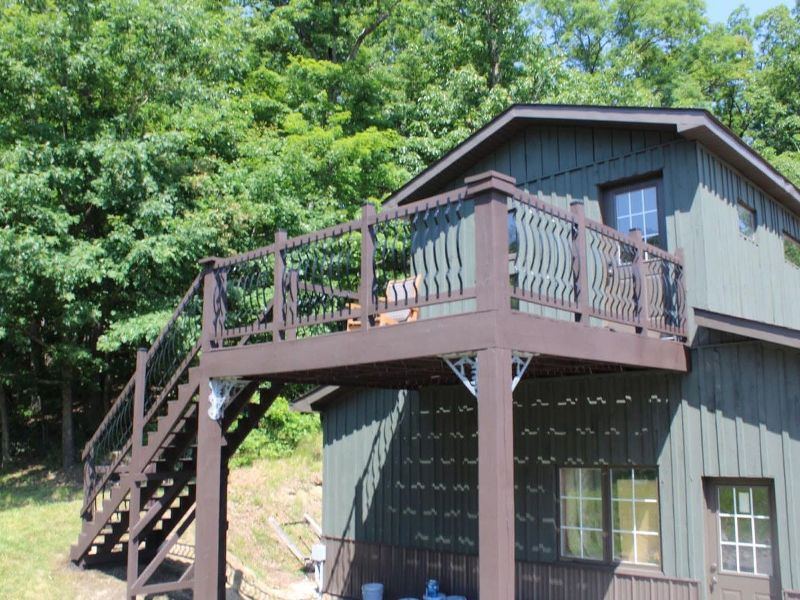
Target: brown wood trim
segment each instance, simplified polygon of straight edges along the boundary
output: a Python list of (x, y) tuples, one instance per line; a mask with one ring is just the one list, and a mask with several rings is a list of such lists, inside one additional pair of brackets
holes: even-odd
[[(561, 310), (566, 312), (575, 313), (579, 312), (577, 303), (573, 301), (565, 302), (550, 299), (539, 293), (532, 294), (526, 290), (513, 286), (511, 298), (515, 300), (526, 302), (540, 306)], [(524, 310), (519, 312), (524, 314)]]
[[(325, 564), (325, 578), (326, 592), (336, 597), (347, 598), (360, 598), (360, 585), (368, 581), (382, 581), (385, 586), (385, 597), (393, 598), (404, 596), (421, 597), (426, 579), (437, 578), (444, 593), (465, 595), (469, 598), (477, 597), (479, 579), (478, 556), (417, 548), (410, 548), (324, 537), (323, 541), (327, 547), (327, 560)], [(649, 598), (653, 600), (700, 600), (700, 583), (695, 580), (667, 576), (647, 570), (625, 569), (613, 566), (515, 561), (515, 597), (520, 600), (543, 600), (571, 598), (585, 598), (595, 600), (627, 600), (631, 598)]]
[(694, 309), (695, 321), (698, 326), (768, 342), (794, 348), (800, 349), (800, 330), (780, 326), (746, 319), (696, 308)]
[(476, 311), (360, 331), (332, 333), (328, 335), (269, 344), (229, 347), (207, 352), (202, 359), (210, 377), (231, 376), (270, 376), (301, 371), (332, 369), (464, 352), (472, 352), (491, 347), (504, 347), (545, 356), (554, 356), (620, 365), (686, 372), (689, 366), (687, 350), (682, 343), (611, 331), (598, 327), (578, 327), (572, 322), (554, 320), (510, 311), (499, 316), (497, 311)]

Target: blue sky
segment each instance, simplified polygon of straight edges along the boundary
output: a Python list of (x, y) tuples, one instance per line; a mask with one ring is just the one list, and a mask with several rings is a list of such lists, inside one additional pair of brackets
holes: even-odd
[(743, 4), (749, 8), (751, 17), (757, 16), (773, 6), (783, 4), (790, 7), (794, 5), (794, 0), (706, 0), (707, 12), (708, 17), (711, 22), (725, 22), (732, 11), (739, 6)]

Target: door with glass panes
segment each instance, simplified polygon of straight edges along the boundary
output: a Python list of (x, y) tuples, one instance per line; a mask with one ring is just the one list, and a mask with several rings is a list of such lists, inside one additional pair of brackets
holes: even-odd
[(707, 578), (710, 600), (765, 600), (780, 597), (780, 585), (778, 573), (773, 496), (769, 482), (762, 480), (709, 480), (706, 485), (707, 517)]

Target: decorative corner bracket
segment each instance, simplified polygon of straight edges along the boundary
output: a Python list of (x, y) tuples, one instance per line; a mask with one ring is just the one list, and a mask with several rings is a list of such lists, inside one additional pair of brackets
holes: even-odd
[[(454, 355), (446, 355), (441, 357), (471, 394), (477, 398), (478, 390), (478, 360), (476, 354), (458, 354)], [(512, 354), (512, 370), (511, 389), (513, 393), (530, 364), (535, 354), (514, 351)]]
[(516, 352), (512, 352), (512, 377), (511, 388), (513, 392), (522, 378), (530, 363), (534, 355), (530, 353)]
[(212, 420), (219, 421), (223, 418), (225, 409), (236, 394), (244, 388), (247, 383), (246, 381), (234, 378), (209, 379), (209, 387), (210, 389), (208, 415)]
[(442, 358), (467, 389), (477, 398), (478, 382), (477, 359), (477, 355), (473, 354), (461, 354), (457, 355), (450, 355), (442, 356)]

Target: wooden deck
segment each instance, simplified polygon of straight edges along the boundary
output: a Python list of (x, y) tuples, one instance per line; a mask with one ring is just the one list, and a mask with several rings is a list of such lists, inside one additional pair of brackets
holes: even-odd
[[(203, 362), (209, 377), (265, 377), (324, 384), (348, 384), (373, 380), (369, 374), (381, 374), (376, 383), (400, 386), (447, 378), (447, 368), (436, 368), (438, 357), (500, 347), (534, 355), (533, 366), (541, 364), (546, 372), (569, 372), (581, 363), (592, 369), (649, 368), (685, 371), (688, 367), (683, 341), (686, 335), (686, 307), (682, 259), (642, 242), (639, 232), (626, 235), (584, 217), (582, 202), (573, 202), (571, 211), (561, 211), (543, 199), (519, 190), (508, 177), (492, 172), (466, 180), (464, 188), (377, 214), (367, 206), (360, 219), (290, 240), (280, 233), (273, 245), (228, 259), (207, 259), (206, 288), (211, 288), (209, 321), (213, 324)], [(379, 327), (380, 315), (400, 310), (416, 310), (417, 320)], [(402, 297), (390, 297), (396, 281), (412, 282), (413, 290)]]
[[(581, 201), (572, 202), (569, 212), (517, 188), (509, 177), (492, 172), (468, 178), (460, 189), (378, 213), (368, 205), (359, 219), (290, 240), (280, 231), (272, 245), (225, 259), (209, 258), (151, 348), (138, 352), (135, 372), (84, 449), (83, 530), (70, 558), (82, 565), (128, 561), (128, 597), (170, 589), (193, 589), (195, 598), (222, 598), (224, 583), (227, 462), (287, 382), (410, 387), (459, 381), (445, 361), (469, 357), (473, 366), (472, 391), (478, 399), (480, 542), (480, 594), (488, 599), (513, 597), (514, 577), (512, 372), (524, 354), (529, 376), (639, 369), (688, 370), (686, 295), (681, 257), (643, 243), (639, 231), (627, 235), (585, 218)], [(150, 578), (181, 534), (195, 522), (196, 562), (175, 582), (152, 584)], [(258, 405), (250, 399), (265, 381)]]

